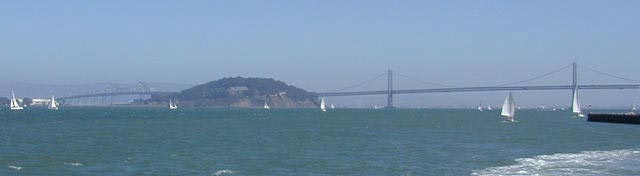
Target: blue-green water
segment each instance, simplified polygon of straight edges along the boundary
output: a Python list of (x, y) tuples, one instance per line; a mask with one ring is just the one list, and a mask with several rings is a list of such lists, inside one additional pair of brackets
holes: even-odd
[(14, 112), (4, 109), (0, 110), (0, 175), (510, 175), (637, 175), (640, 171), (640, 125), (590, 123), (584, 118), (570, 117), (569, 111), (517, 111), (516, 123), (502, 123), (498, 116), (499, 111), (483, 112), (468, 110), (359, 110), (339, 109), (323, 113), (316, 110), (202, 109), (181, 109), (174, 111), (158, 108), (65, 108), (55, 112), (44, 109), (29, 109)]

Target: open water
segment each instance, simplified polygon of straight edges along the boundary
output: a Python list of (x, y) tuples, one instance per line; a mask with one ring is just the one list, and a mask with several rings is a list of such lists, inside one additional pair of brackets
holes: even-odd
[(322, 113), (315, 109), (297, 110), (226, 109), (184, 108), (174, 111), (161, 108), (113, 108), (71, 107), (53, 111), (45, 109), (26, 109), (22, 111), (11, 111), (6, 108), (0, 109), (0, 175), (266, 175), (636, 175), (640, 173), (640, 125), (597, 123), (586, 122), (586, 118), (571, 117), (569, 111), (543, 111), (527, 110), (517, 111), (516, 123), (505, 123), (498, 117), (499, 111), (402, 109), (392, 110), (337, 109)]

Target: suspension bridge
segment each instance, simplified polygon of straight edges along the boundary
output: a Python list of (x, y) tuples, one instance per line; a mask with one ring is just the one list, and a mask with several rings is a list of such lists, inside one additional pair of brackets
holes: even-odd
[[(387, 108), (393, 108), (393, 95), (398, 94), (435, 93), (452, 92), (470, 92), (493, 91), (513, 91), (546, 90), (562, 90), (595, 89), (640, 89), (640, 81), (626, 78), (603, 72), (584, 66), (581, 67), (590, 71), (610, 77), (636, 83), (634, 84), (604, 84), (582, 85), (578, 85), (578, 64), (574, 62), (571, 64), (541, 75), (524, 80), (518, 81), (492, 86), (470, 87), (459, 87), (443, 84), (425, 81), (404, 75), (400, 74), (395, 74), (421, 83), (439, 86), (444, 88), (418, 89), (413, 89), (395, 90), (393, 84), (394, 72), (390, 70), (383, 74), (355, 85), (340, 89), (323, 93), (319, 93), (319, 96), (325, 97), (340, 96), (351, 96), (374, 95), (387, 95)], [(559, 72), (572, 67), (572, 83), (567, 85), (547, 85), (525, 86), (512, 86), (514, 85), (529, 82), (540, 79)], [(387, 90), (369, 91), (343, 91), (346, 90), (361, 86), (383, 77), (386, 73), (387, 79)]]
[(139, 100), (143, 100), (152, 96), (163, 95), (173, 95), (178, 93), (176, 92), (166, 92), (156, 91), (144, 82), (139, 82), (131, 87), (125, 87), (121, 85), (116, 84), (112, 84), (103, 90), (97, 90), (86, 93), (77, 94), (68, 96), (59, 97), (56, 99), (64, 104), (114, 104), (114, 99), (121, 98), (129, 99), (133, 98)]
[[(336, 90), (318, 93), (318, 96), (325, 97), (348, 96), (382, 95), (386, 95), (387, 103), (386, 107), (390, 108), (394, 107), (394, 95), (399, 94), (437, 93), (452, 92), (471, 92), (494, 91), (524, 91), (547, 90), (572, 90), (583, 89), (587, 90), (592, 89), (640, 89), (640, 85), (638, 80), (630, 79), (601, 71), (573, 63), (547, 73), (527, 79), (498, 85), (490, 86), (461, 87), (425, 81), (418, 79), (389, 70), (371, 79), (366, 80), (355, 85)], [(139, 97), (156, 95), (165, 96), (173, 96), (179, 92), (160, 92), (152, 91), (147, 87), (139, 85), (134, 89), (128, 89), (124, 91), (109, 91), (76, 95), (57, 98), (64, 102), (76, 99), (81, 99), (101, 97), (101, 98), (119, 96), (141, 96)], [(585, 69), (599, 74), (633, 83), (635, 84), (594, 84), (582, 85), (578, 84), (578, 66)], [(570, 68), (572, 68), (572, 80), (571, 84), (563, 85), (539, 85), (515, 86), (518, 84), (534, 81)], [(413, 89), (394, 89), (394, 76), (400, 76), (420, 83), (442, 87), (443, 88)], [(346, 91), (352, 89), (357, 88), (382, 78), (382, 77), (387, 76), (387, 90), (362, 91)]]

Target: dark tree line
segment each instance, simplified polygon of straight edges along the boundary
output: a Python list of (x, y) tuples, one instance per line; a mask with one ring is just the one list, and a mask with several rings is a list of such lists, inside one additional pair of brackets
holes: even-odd
[(23, 106), (26, 105), (31, 105), (33, 103), (33, 99), (26, 97), (25, 96), (22, 100), (22, 104)]
[[(284, 83), (285, 82), (275, 80), (271, 78), (253, 78), (229, 77), (199, 85), (182, 91), (177, 97), (181, 100), (213, 99), (227, 98), (236, 96), (249, 97), (272, 95), (280, 93), (286, 93), (286, 96), (297, 101), (303, 101), (307, 99), (314, 99), (318, 96), (314, 93), (308, 92), (303, 89)], [(228, 90), (233, 87), (245, 87), (249, 90), (242, 91), (235, 93)]]
[(0, 97), (0, 105), (7, 106), (9, 106), (10, 102), (10, 99), (6, 97)]

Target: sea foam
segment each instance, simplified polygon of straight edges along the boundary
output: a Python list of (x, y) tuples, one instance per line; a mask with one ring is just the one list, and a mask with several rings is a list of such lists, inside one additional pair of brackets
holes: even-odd
[(213, 175), (217, 176), (221, 176), (229, 174), (232, 174), (236, 172), (231, 170), (225, 169), (224, 170), (220, 170), (215, 172)]
[(600, 175), (634, 175), (634, 173), (640, 173), (640, 150), (634, 149), (626, 149), (624, 150), (602, 151), (586, 151), (578, 153), (563, 153), (548, 155), (542, 155), (529, 158), (522, 158), (514, 160), (518, 163), (513, 165), (497, 167), (492, 167), (480, 170), (474, 170), (471, 175), (491, 176), (506, 175)]
[(8, 167), (8, 168), (16, 170), (20, 170), (23, 168), (19, 166), (15, 166), (11, 165), (6, 167)]
[(83, 164), (81, 163), (73, 162), (71, 163), (64, 163), (64, 165), (75, 166), (83, 166)]

